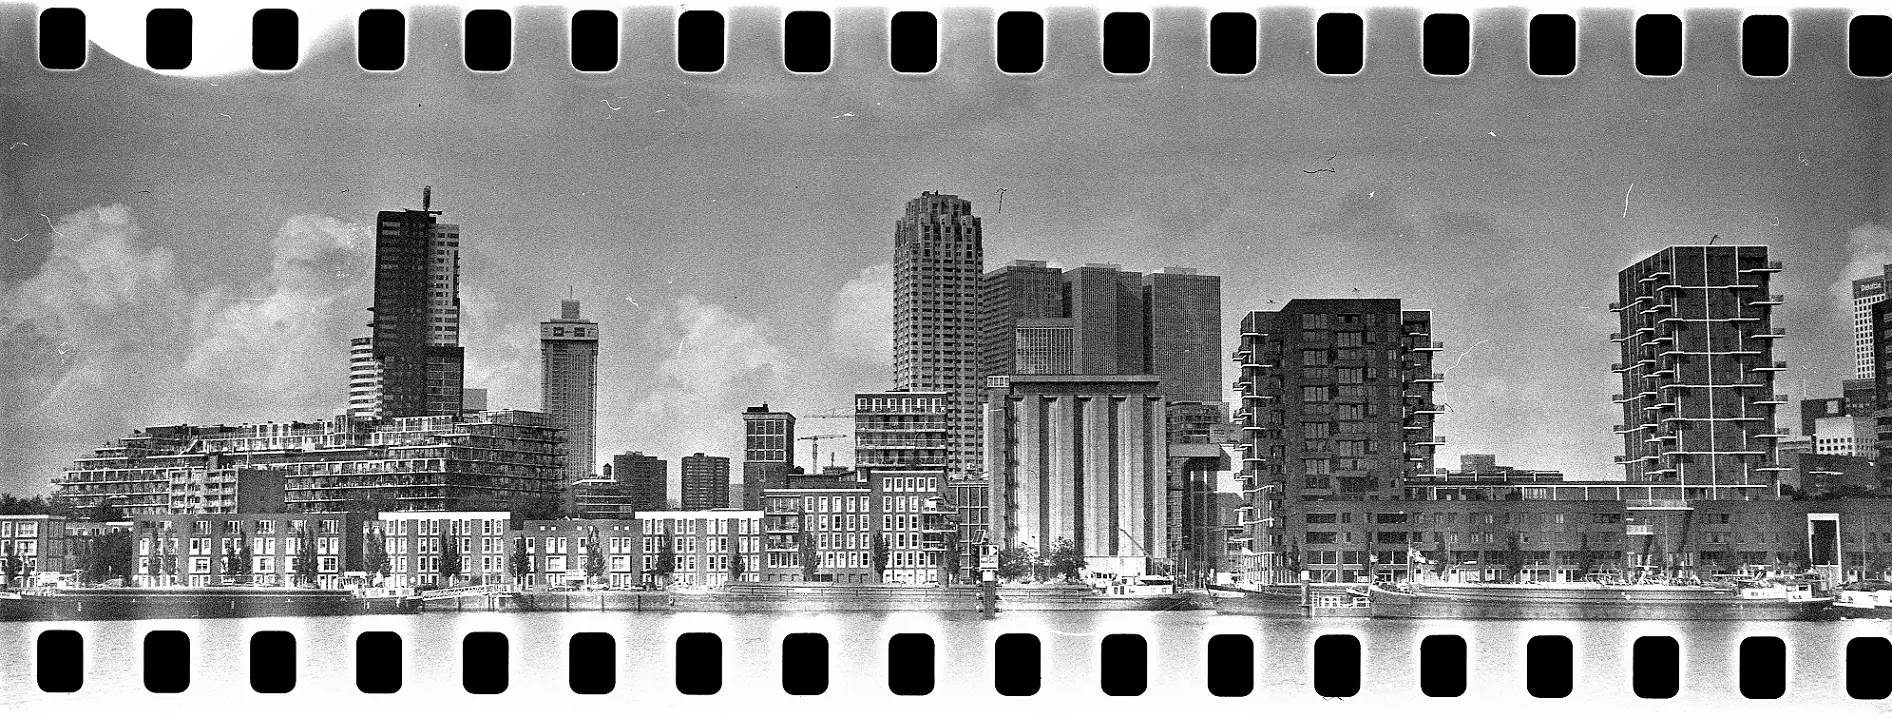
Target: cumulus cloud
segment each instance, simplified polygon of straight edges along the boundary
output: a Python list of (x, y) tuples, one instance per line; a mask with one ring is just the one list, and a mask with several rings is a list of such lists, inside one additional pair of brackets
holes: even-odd
[[(747, 403), (759, 396), (785, 396), (800, 389), (784, 381), (793, 364), (762, 323), (740, 317), (723, 307), (686, 295), (668, 309), (657, 312), (640, 334), (661, 354), (644, 387), (614, 385), (600, 401), (629, 407), (628, 425), (601, 427), (600, 460), (626, 447), (673, 458), (698, 451), (727, 456), (742, 447), (742, 425), (735, 417)], [(619, 444), (616, 437), (623, 437), (629, 443)]]
[(0, 286), (0, 411), (0, 482), (10, 490), (40, 491), (72, 458), (137, 426), (173, 422), (218, 422), (313, 418), (339, 411), (344, 397), (348, 337), (362, 324), (370, 277), (357, 269), (370, 265), (371, 241), (366, 228), (323, 217), (295, 217), (287, 220), (270, 242), (271, 272), (250, 286), (234, 287), (208, 280), (206, 273), (180, 263), (175, 253), (145, 237), (128, 207), (112, 205), (71, 213), (56, 223), (51, 252), (37, 274), (17, 284)]
[(880, 264), (861, 270), (857, 277), (848, 281), (834, 294), (830, 322), (831, 343), (835, 354), (851, 360), (884, 368), (891, 368), (893, 348), (893, 272), (890, 264)]

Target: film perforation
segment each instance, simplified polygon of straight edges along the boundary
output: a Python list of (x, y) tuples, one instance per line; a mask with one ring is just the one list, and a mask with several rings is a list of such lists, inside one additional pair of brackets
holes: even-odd
[(1862, 77), (1886, 77), (1892, 74), (1892, 49), (1887, 48), (1892, 42), (1892, 17), (1885, 15), (1858, 15), (1848, 22), (1848, 41), (1849, 69), (1854, 75)]
[(354, 658), (356, 668), (355, 681), (358, 690), (365, 694), (392, 694), (401, 690), (403, 683), (403, 661), (404, 641), (398, 633), (391, 631), (365, 631), (356, 636)]
[(1312, 650), (1312, 669), (1314, 690), (1320, 696), (1330, 698), (1348, 698), (1359, 694), (1362, 686), (1362, 645), (1358, 637), (1350, 634), (1324, 634), (1315, 639)]
[(1892, 642), (1883, 637), (1862, 636), (1849, 639), (1845, 649), (1845, 684), (1847, 695), (1853, 699), (1879, 701), (1892, 697), (1892, 680), (1888, 680), (1887, 667), (1892, 665)]
[(922, 696), (931, 694), (935, 687), (935, 642), (932, 636), (924, 633), (899, 633), (888, 638), (888, 668), (887, 681), (889, 693), (902, 696)]
[(1220, 12), (1212, 16), (1210, 23), (1210, 66), (1215, 73), (1226, 75), (1244, 75), (1254, 72), (1258, 63), (1258, 38), (1256, 17), (1250, 13)]
[(995, 61), (1001, 72), (1012, 74), (1030, 74), (1039, 72), (1045, 64), (1045, 25), (1043, 16), (1036, 12), (1026, 11), (1006, 11), (998, 16), (995, 26)]
[(569, 652), (567, 664), (568, 684), (574, 693), (582, 695), (601, 695), (610, 693), (615, 690), (617, 681), (617, 646), (615, 637), (610, 633), (593, 631), (574, 633), (569, 641)]
[(36, 641), (36, 682), (40, 691), (51, 693), (73, 693), (80, 690), (85, 682), (83, 637), (76, 631), (65, 629), (41, 631)]
[(1574, 678), (1574, 649), (1572, 641), (1568, 637), (1559, 635), (1539, 635), (1531, 638), (1526, 642), (1525, 675), (1527, 693), (1536, 698), (1566, 698), (1572, 693)]
[(783, 20), (784, 45), (783, 60), (785, 66), (789, 71), (797, 73), (819, 73), (827, 71), (832, 62), (832, 21), (826, 12), (801, 10), (788, 13)]
[(1682, 71), (1684, 60), (1685, 27), (1680, 17), (1672, 14), (1647, 14), (1637, 17), (1633, 37), (1635, 66), (1638, 73), (1652, 77), (1667, 77), (1677, 75)]
[(1576, 18), (1566, 14), (1539, 14), (1531, 16), (1528, 26), (1528, 65), (1532, 73), (1539, 76), (1566, 76), (1574, 73), (1578, 62), (1577, 38), (1578, 32)]
[(721, 70), (725, 62), (725, 18), (720, 12), (707, 10), (688, 10), (678, 15), (676, 22), (676, 40), (677, 64), (683, 71), (693, 73), (713, 73)]
[(1316, 66), (1321, 73), (1329, 75), (1354, 75), (1362, 72), (1365, 60), (1365, 27), (1363, 17), (1353, 13), (1324, 13), (1315, 21), (1315, 46)]
[(1254, 691), (1255, 653), (1253, 637), (1243, 634), (1217, 634), (1210, 637), (1205, 647), (1206, 653), (1204, 664), (1207, 689), (1211, 695), (1224, 698), (1248, 696)]
[(267, 71), (289, 71), (295, 68), (299, 60), (299, 28), (298, 17), (294, 10), (277, 8), (258, 9), (252, 16), (252, 63), (257, 69)]
[(1775, 636), (1750, 636), (1742, 640), (1739, 650), (1739, 689), (1742, 695), (1748, 699), (1767, 700), (1778, 699), (1786, 693), (1788, 671), (1786, 646), (1783, 640)]
[(462, 684), (467, 693), (486, 695), (504, 693), (510, 685), (510, 642), (506, 633), (494, 631), (468, 632), (462, 639)]
[(297, 683), (297, 642), (294, 635), (285, 631), (265, 630), (252, 633), (249, 645), (249, 682), (252, 690), (257, 693), (287, 693), (293, 690)]
[(1117, 633), (1104, 636), (1099, 645), (1098, 668), (1101, 691), (1106, 695), (1123, 697), (1141, 695), (1147, 690), (1150, 666), (1148, 643), (1142, 635), (1131, 633)]
[(781, 684), (783, 692), (789, 695), (806, 696), (822, 695), (829, 690), (829, 642), (824, 634), (809, 632), (797, 632), (785, 635), (781, 642)]
[(1140, 74), (1149, 70), (1151, 62), (1151, 21), (1149, 15), (1138, 12), (1112, 12), (1105, 15), (1102, 30), (1102, 51), (1104, 68), (1109, 72), (1116, 74)]
[(39, 14), (38, 39), (39, 61), (44, 68), (56, 70), (75, 70), (81, 68), (85, 62), (88, 49), (86, 38), (86, 16), (82, 10), (75, 8), (47, 8)]
[(390, 9), (369, 9), (361, 12), (357, 21), (357, 63), (364, 70), (376, 72), (393, 72), (402, 69), (406, 63), (407, 28), (405, 15), (398, 10)]
[(1466, 74), (1470, 67), (1473, 43), (1471, 22), (1464, 14), (1429, 14), (1423, 19), (1421, 65), (1426, 73), (1436, 76), (1456, 76)]
[(890, 20), (889, 37), (889, 64), (897, 72), (911, 74), (921, 74), (933, 72), (939, 65), (939, 23), (936, 15), (926, 11), (900, 11), (893, 14)]
[(1038, 636), (1028, 633), (1006, 633), (996, 638), (993, 647), (994, 659), (993, 663), (994, 689), (999, 695), (1016, 697), (1033, 696), (1040, 691), (1042, 680), (1042, 647)]
[(1669, 636), (1641, 636), (1632, 643), (1632, 690), (1637, 697), (1648, 699), (1667, 699), (1675, 697), (1681, 689), (1680, 676), (1681, 648), (1677, 640)]
[(179, 8), (156, 8), (146, 14), (146, 63), (155, 70), (181, 70), (190, 66), (192, 59), (192, 34), (193, 18), (190, 10)]
[(187, 632), (176, 630), (154, 630), (145, 634), (143, 641), (143, 678), (145, 689), (152, 693), (181, 693), (188, 689), (192, 679), (191, 670), (192, 660), (191, 640)]
[(714, 633), (704, 632), (692, 632), (679, 635), (675, 643), (675, 684), (678, 692), (687, 695), (712, 695), (721, 691), (723, 683), (723, 643), (721, 637)]
[(1742, 19), (1741, 59), (1743, 71), (1750, 76), (1761, 77), (1777, 77), (1788, 73), (1791, 53), (1791, 39), (1790, 26), (1786, 17), (1778, 15), (1750, 15)]
[(619, 19), (616, 13), (606, 10), (582, 10), (573, 14), (570, 24), (571, 30), (571, 61), (574, 69), (582, 72), (593, 73), (609, 72), (617, 68), (619, 61)]
[(1465, 693), (1467, 681), (1466, 671), (1467, 645), (1463, 637), (1451, 634), (1426, 635), (1421, 641), (1419, 647), (1419, 681), (1421, 692), (1428, 697), (1459, 697)]
[(477, 72), (503, 72), (511, 66), (513, 53), (512, 18), (507, 11), (495, 9), (478, 9), (467, 12), (462, 23), (463, 33), (464, 63), (468, 69)]

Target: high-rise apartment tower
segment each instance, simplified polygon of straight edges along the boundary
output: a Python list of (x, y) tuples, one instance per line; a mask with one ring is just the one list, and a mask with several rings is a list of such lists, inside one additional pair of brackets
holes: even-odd
[(947, 392), (948, 477), (982, 472), (982, 390), (979, 295), (983, 266), (981, 223), (969, 201), (950, 195), (927, 192), (907, 203), (903, 216), (896, 222), (894, 254), (895, 304), (895, 389)]
[(599, 331), (596, 323), (582, 319), (580, 312), (580, 301), (562, 300), (560, 318), (541, 322), (542, 370), (541, 374), (542, 410), (566, 426), (564, 466), (567, 480), (583, 479), (597, 471), (595, 441)]

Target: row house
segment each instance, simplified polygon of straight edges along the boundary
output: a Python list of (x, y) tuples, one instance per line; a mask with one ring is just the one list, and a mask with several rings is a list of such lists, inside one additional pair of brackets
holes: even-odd
[(12, 578), (11, 585), (38, 583), (38, 574), (56, 574), (76, 568), (69, 559), (68, 522), (65, 516), (39, 515), (0, 515), (0, 561), (17, 556), (22, 570)]
[[(524, 581), (527, 586), (572, 586), (594, 581), (618, 588), (672, 584), (713, 587), (734, 580), (761, 580), (763, 512), (727, 509), (693, 511), (644, 511), (629, 519), (573, 519), (522, 522), (520, 533), (530, 565)], [(600, 543), (601, 570), (595, 574), (587, 567), (592, 539)], [(674, 561), (666, 573), (658, 564), (665, 542), (669, 542)]]
[[(504, 583), (512, 580), (507, 562), (508, 540), (512, 534), (510, 511), (487, 512), (381, 512), (372, 524), (382, 538), (388, 560), (386, 586), (395, 588), (432, 586), (444, 587), (457, 583)], [(446, 561), (449, 546), (454, 547), (459, 558), (458, 572), (448, 576)]]
[[(317, 586), (324, 588), (344, 588), (347, 573), (361, 570), (360, 539), (365, 516), (357, 513), (258, 513), (254, 514), (162, 514), (137, 516), (131, 523), (136, 561), (134, 583), (142, 586), (297, 585), (296, 572), (304, 540), (312, 540)], [(247, 547), (248, 564), (241, 563)]]
[[(761, 581), (814, 581), (858, 584), (879, 582), (920, 583), (949, 581), (947, 553), (959, 551), (957, 508), (944, 498), (944, 470), (858, 470), (763, 491), (765, 552)], [(884, 578), (874, 571), (873, 549), (876, 535), (885, 540), (888, 551)], [(813, 557), (813, 567), (803, 567), (804, 555)]]

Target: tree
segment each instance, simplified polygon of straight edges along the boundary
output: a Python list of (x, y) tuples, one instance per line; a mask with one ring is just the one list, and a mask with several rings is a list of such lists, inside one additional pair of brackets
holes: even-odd
[(123, 521), (125, 517), (124, 511), (114, 505), (110, 497), (105, 497), (91, 510), (91, 520), (98, 522), (110, 522)]
[(659, 548), (656, 562), (653, 568), (654, 575), (663, 577), (666, 584), (674, 572), (676, 560), (675, 543), (673, 534), (667, 530), (659, 540)]
[(809, 517), (804, 517), (804, 522), (799, 535), (799, 557), (804, 581), (813, 582), (818, 562), (819, 556), (816, 551), (815, 539), (812, 533), (808, 532), (806, 522)]
[(391, 562), (386, 545), (387, 541), (384, 530), (378, 527), (365, 527), (362, 549), (363, 569), (371, 581), (388, 576), (391, 572), (390, 567)]
[(223, 558), (224, 566), (223, 575), (227, 583), (235, 584), (240, 574), (238, 550), (234, 542), (226, 544)]
[(305, 520), (297, 537), (296, 562), (294, 577), (296, 584), (302, 586), (317, 586), (318, 569), (315, 532), (312, 520)]
[(155, 529), (149, 538), (150, 546), (147, 563), (147, 576), (152, 579), (151, 584), (156, 585), (160, 572), (163, 559), (163, 538)]
[(884, 575), (888, 567), (890, 555), (890, 548), (884, 535), (877, 531), (873, 535), (871, 550), (872, 567), (876, 574), (878, 581), (884, 582)]
[(242, 540), (238, 552), (239, 561), (238, 566), (239, 576), (245, 579), (252, 579), (254, 565), (252, 543), (249, 533), (246, 529), (242, 534)]
[(1076, 581), (1080, 579), (1087, 564), (1086, 558), (1070, 539), (1061, 537), (1054, 542), (1047, 566), (1050, 574), (1061, 577), (1068, 581)]
[(1513, 583), (1521, 582), (1524, 564), (1524, 555), (1521, 549), (1520, 536), (1515, 530), (1508, 534), (1505, 554), (1506, 568), (1510, 575)]
[(1291, 540), (1285, 558), (1286, 563), (1288, 570), (1297, 580), (1304, 564), (1302, 553), (1298, 543)]
[(462, 563), (458, 535), (446, 532), (448, 521), (443, 521), (442, 531), (439, 537), (440, 545), (440, 574), (449, 586), (462, 574)]
[(0, 559), (0, 569), (4, 574), (4, 587), (11, 588), (15, 580), (23, 574), (25, 567), (22, 557), (18, 554), (12, 541), (0, 541), (4, 548), (4, 555)]
[(1595, 556), (1590, 546), (1587, 531), (1580, 535), (1580, 539), (1577, 555), (1577, 570), (1580, 578), (1586, 578), (1595, 567)]
[(742, 580), (742, 575), (746, 572), (746, 568), (742, 554), (732, 551), (729, 557), (729, 581), (736, 582)]
[(958, 579), (961, 559), (960, 552), (962, 548), (956, 535), (948, 534), (944, 540), (944, 550), (941, 560), (940, 582), (942, 586), (951, 584)]
[(527, 551), (526, 542), (524, 536), (514, 536), (508, 557), (509, 569), (515, 583), (523, 583), (526, 575), (530, 572), (529, 562), (530, 558)]
[(1000, 578), (1007, 580), (1016, 580), (1028, 574), (1031, 570), (1030, 549), (1026, 544), (1020, 544), (1002, 549), (998, 553), (999, 565), (997, 572)]
[(606, 571), (606, 561), (604, 551), (594, 525), (587, 528), (587, 542), (584, 569), (588, 580), (603, 577)]

